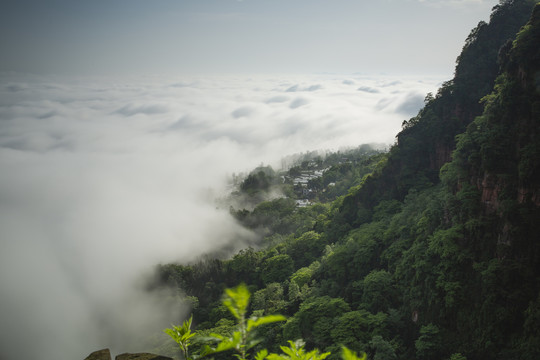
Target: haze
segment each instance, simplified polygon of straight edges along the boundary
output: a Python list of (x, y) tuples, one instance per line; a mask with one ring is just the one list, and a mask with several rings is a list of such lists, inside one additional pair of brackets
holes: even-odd
[(0, 16), (0, 69), (13, 71), (84, 74), (93, 73), (193, 73), (275, 73), (338, 72), (440, 74), (452, 74), (454, 62), (468, 33), (479, 21), (488, 19), (491, 8), (498, 2), (493, 0), (392, 0), (371, 1), (333, 0), (118, 0), (72, 1), (68, 0), (19, 0), (4, 2)]

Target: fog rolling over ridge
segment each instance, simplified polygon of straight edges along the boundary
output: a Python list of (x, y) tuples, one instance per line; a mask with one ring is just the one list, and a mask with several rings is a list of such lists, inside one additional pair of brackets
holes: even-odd
[(417, 112), (426, 93), (437, 89), (441, 78), (413, 78), (322, 75), (318, 76), (218, 76), (203, 78), (83, 78), (21, 75), (5, 73), (0, 78), (0, 289), (0, 358), (78, 359), (99, 348), (111, 347), (113, 352), (138, 351), (137, 344), (147, 329), (156, 332), (178, 320), (185, 310), (172, 294), (144, 293), (141, 285), (156, 264), (174, 261), (186, 261), (226, 245), (238, 250), (255, 236), (239, 227), (224, 209), (217, 209), (213, 199), (225, 191), (227, 175), (251, 169), (261, 163), (279, 164), (281, 156), (308, 150), (331, 149), (368, 143), (391, 144), (403, 121)]

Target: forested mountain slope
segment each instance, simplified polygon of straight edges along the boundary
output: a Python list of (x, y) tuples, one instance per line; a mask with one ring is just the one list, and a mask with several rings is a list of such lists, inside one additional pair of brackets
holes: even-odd
[(495, 8), (489, 24), (481, 24), (471, 33), (459, 58), (454, 80), (445, 84), (435, 97), (427, 97), (425, 106), (416, 117), (406, 123), (386, 161), (382, 161), (371, 176), (329, 205), (317, 205), (305, 211), (301, 227), (262, 250), (246, 249), (228, 260), (206, 260), (190, 265), (165, 265), (160, 267), (161, 281), (186, 292), (193, 306), (194, 322), (202, 334), (213, 332), (227, 334), (235, 324), (219, 299), (224, 289), (242, 282), (247, 284), (253, 294), (250, 310), (259, 315), (277, 313), (288, 316), (287, 322), (267, 325), (259, 334), (264, 340), (259, 346), (273, 350), (288, 339), (303, 339), (307, 347), (330, 351), (338, 357), (340, 346), (367, 352), (370, 359), (540, 359), (540, 6), (533, 1), (505, 1)]
[[(382, 199), (396, 199), (401, 201), (411, 188), (421, 188), (439, 181), (438, 175), (441, 166), (450, 160), (451, 153), (455, 148), (455, 136), (465, 131), (468, 124), (484, 110), (480, 100), (491, 91), (499, 71), (499, 50), (503, 45), (511, 42), (520, 28), (528, 19), (535, 1), (513, 0), (503, 1), (493, 9), (489, 24), (481, 21), (467, 38), (461, 54), (458, 56), (454, 79), (444, 83), (436, 95), (427, 94), (425, 106), (416, 117), (404, 122), (402, 131), (396, 136), (396, 144), (392, 149), (387, 165), (381, 173), (368, 179), (362, 188), (349, 198), (345, 199), (342, 212), (348, 224), (357, 225), (360, 220), (355, 218), (354, 210), (358, 203), (370, 210)], [(353, 208), (352, 212), (348, 211), (349, 205)]]

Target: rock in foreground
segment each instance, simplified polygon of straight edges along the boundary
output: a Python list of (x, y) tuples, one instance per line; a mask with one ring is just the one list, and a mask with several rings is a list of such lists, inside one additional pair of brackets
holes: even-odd
[[(173, 360), (172, 358), (154, 354), (148, 353), (126, 353), (115, 356), (115, 360)], [(111, 355), (109, 349), (104, 349), (102, 350), (96, 351), (90, 354), (85, 360), (112, 360)]]
[(111, 356), (110, 351), (109, 349), (101, 349), (103, 350), (96, 351), (92, 353), (87, 357), (86, 356), (85, 360), (111, 360)]
[(149, 353), (135, 353), (131, 354), (129, 353), (125, 353), (117, 356), (116, 356), (115, 360), (173, 360), (172, 358), (159, 355), (157, 355)]

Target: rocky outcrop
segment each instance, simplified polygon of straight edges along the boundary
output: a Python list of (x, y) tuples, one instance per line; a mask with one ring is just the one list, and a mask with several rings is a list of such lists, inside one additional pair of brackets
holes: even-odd
[(497, 211), (499, 207), (499, 194), (502, 188), (498, 178), (490, 174), (485, 174), (480, 184), (477, 186), (481, 192), (481, 200), (484, 205), (487, 212), (489, 213)]
[[(148, 353), (126, 353), (115, 356), (115, 360), (173, 360), (172, 358), (154, 354)], [(96, 351), (90, 354), (85, 360), (112, 360), (111, 355), (109, 349), (101, 349), (103, 350)]]
[(91, 353), (90, 355), (85, 358), (85, 360), (111, 360), (111, 356), (110, 351), (109, 349), (103, 349)]
[(444, 143), (436, 143), (435, 146), (435, 152), (429, 154), (430, 162), (430, 169), (439, 171), (443, 165), (451, 161), (451, 157), (454, 147)]
[(173, 360), (172, 358), (159, 355), (157, 355), (149, 353), (126, 353), (116, 356), (115, 360)]
[(540, 189), (528, 188), (521, 187), (519, 188), (518, 189), (518, 202), (520, 203), (524, 203), (528, 201), (532, 203), (537, 206), (540, 206)]

